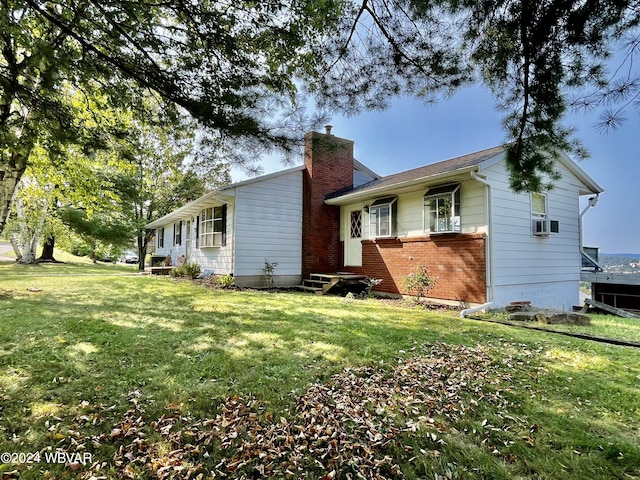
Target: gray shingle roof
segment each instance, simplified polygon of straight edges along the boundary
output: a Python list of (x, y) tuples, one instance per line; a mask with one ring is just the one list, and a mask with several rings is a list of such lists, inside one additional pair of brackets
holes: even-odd
[(504, 146), (497, 146), (488, 149), (420, 167), (395, 174), (386, 176), (351, 189), (343, 190), (329, 194), (326, 198), (328, 199), (356, 193), (363, 193), (369, 190), (376, 190), (391, 187), (415, 180), (424, 179), (433, 176), (463, 169), (477, 165), (504, 152)]

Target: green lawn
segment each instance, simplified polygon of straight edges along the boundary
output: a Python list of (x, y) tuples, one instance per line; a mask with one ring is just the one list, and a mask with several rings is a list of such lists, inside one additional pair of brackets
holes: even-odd
[(481, 315), (478, 317), (490, 320), (508, 322), (525, 327), (530, 326), (540, 329), (545, 329), (551, 332), (563, 332), (580, 335), (585, 335), (602, 339), (611, 339), (640, 344), (640, 319), (634, 318), (625, 318), (612, 315), (595, 314), (589, 313), (591, 321), (589, 326), (567, 325), (555, 324), (551, 325), (547, 325), (536, 322), (524, 322), (510, 321), (507, 313), (490, 313)]
[[(170, 278), (134, 275), (131, 267), (108, 265), (58, 265), (22, 266), (0, 262), (0, 451), (12, 454), (0, 467), (5, 478), (375, 478), (491, 478), (590, 479), (640, 478), (640, 350), (584, 341), (547, 333), (457, 318), (457, 314), (405, 308), (373, 300), (353, 300), (288, 292), (277, 293), (217, 290)], [(618, 318), (599, 316), (593, 320), (606, 335), (616, 335)], [(639, 325), (624, 323), (630, 335), (638, 335)]]

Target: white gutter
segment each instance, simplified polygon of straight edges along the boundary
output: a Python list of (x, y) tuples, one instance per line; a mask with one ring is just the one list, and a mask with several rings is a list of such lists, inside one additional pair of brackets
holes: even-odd
[(596, 206), (599, 198), (599, 192), (593, 197), (589, 198), (587, 206), (584, 209), (579, 216), (579, 245), (580, 253), (589, 260), (595, 265), (602, 270), (603, 270), (600, 264), (584, 251), (583, 240), (583, 224), (582, 219), (589, 209)]
[(485, 178), (478, 175), (476, 171), (471, 171), (471, 178), (485, 185), (486, 205), (486, 222), (488, 230), (487, 236), (488, 236), (486, 247), (486, 277), (488, 281), (487, 290), (487, 302), (479, 306), (462, 310), (459, 317), (464, 318), (473, 313), (490, 308), (493, 304), (495, 299), (494, 292), (493, 266), (492, 261), (494, 252), (493, 233), (492, 196), (491, 185)]
[[(234, 195), (236, 200), (233, 204), (233, 224), (231, 229), (229, 229), (227, 224), (227, 232), (232, 231), (231, 246), (231, 275), (235, 277), (236, 275), (235, 269), (236, 263), (236, 258), (235, 256), (236, 252), (235, 243), (237, 227), (237, 207), (238, 203), (237, 198), (237, 186), (234, 190)], [(229, 242), (228, 233), (227, 235), (227, 242)]]
[(145, 225), (145, 228), (150, 229), (157, 228), (176, 221), (184, 219), (190, 216), (194, 216), (200, 212), (204, 206), (211, 206), (212, 203), (229, 204), (233, 196), (226, 194), (222, 194), (218, 191), (212, 191), (195, 200), (192, 201), (174, 210), (168, 214)]

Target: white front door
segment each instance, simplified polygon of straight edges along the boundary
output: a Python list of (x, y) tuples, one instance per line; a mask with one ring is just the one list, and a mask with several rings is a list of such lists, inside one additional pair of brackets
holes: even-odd
[(347, 234), (344, 245), (345, 245), (345, 266), (362, 266), (362, 242), (363, 220), (363, 214), (361, 209), (350, 211), (348, 219), (349, 222)]

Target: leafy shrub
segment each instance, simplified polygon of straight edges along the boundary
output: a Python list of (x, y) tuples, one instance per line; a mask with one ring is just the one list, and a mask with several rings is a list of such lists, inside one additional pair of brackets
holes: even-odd
[(265, 276), (266, 285), (269, 289), (275, 287), (275, 270), (278, 265), (278, 262), (271, 262), (265, 257), (263, 272)]
[(193, 279), (197, 278), (201, 272), (201, 266), (197, 264), (193, 263), (184, 263), (184, 264), (171, 270), (170, 275), (174, 277), (189, 277)]
[(417, 272), (410, 274), (402, 279), (402, 285), (404, 290), (408, 293), (413, 296), (416, 301), (419, 302), (421, 298), (425, 296), (430, 290), (434, 288), (439, 278), (430, 276), (427, 266), (422, 264), (417, 267)]
[(232, 288), (235, 286), (235, 278), (231, 275), (225, 275), (216, 278), (215, 283), (216, 286), (227, 289)]

